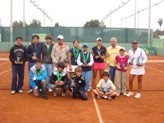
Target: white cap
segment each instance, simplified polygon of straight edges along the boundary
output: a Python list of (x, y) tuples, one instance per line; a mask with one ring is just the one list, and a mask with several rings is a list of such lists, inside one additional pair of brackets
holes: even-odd
[(59, 35), (58, 34), (57, 39), (64, 39), (63, 35)]
[(127, 50), (123, 47), (121, 47), (119, 51), (124, 50), (122, 51), (126, 51)]
[(101, 39), (100, 37), (95, 40), (97, 41), (101, 40), (102, 42), (102, 37)]

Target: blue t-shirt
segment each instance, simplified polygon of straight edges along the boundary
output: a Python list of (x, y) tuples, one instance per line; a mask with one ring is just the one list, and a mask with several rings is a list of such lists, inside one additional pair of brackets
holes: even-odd
[[(77, 61), (78, 55), (76, 59), (75, 58), (73, 48), (72, 48), (68, 51), (72, 54), (71, 57), (71, 65), (77, 65)], [(79, 56), (79, 53), (83, 52), (81, 51), (83, 50), (79, 49), (77, 51)]]

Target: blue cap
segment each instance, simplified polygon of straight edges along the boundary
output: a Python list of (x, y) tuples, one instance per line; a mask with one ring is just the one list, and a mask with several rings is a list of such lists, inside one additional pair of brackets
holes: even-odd
[(88, 47), (88, 45), (89, 44), (85, 43), (84, 42), (83, 47)]

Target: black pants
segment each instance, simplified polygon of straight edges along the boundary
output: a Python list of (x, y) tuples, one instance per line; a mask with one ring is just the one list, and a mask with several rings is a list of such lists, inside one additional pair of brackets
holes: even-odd
[(14, 65), (13, 63), (12, 68), (12, 77), (11, 90), (16, 90), (14, 91), (22, 90), (23, 85), (24, 81), (23, 83), (24, 79), (24, 67), (25, 65), (24, 64)]
[(72, 97), (75, 98), (76, 98), (77, 94), (82, 100), (87, 100), (88, 98), (84, 90), (81, 89), (75, 86), (71, 87), (70, 88), (70, 89), (72, 93)]

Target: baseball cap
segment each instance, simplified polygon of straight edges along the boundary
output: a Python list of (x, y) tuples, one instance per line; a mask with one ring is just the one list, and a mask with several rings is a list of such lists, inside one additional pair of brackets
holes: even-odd
[(85, 43), (84, 42), (83, 47), (88, 47), (88, 45), (89, 44)]
[(121, 47), (121, 50), (120, 48), (119, 52), (123, 50), (124, 51), (126, 51), (124, 47)]
[(45, 38), (46, 39), (52, 39), (52, 36), (48, 34), (47, 34)]
[(132, 44), (138, 44), (138, 43), (135, 39), (134, 41), (133, 39)]
[(100, 37), (95, 40), (97, 41), (102, 41), (102, 37), (101, 39)]
[(57, 39), (64, 39), (63, 35), (59, 35), (58, 34)]

